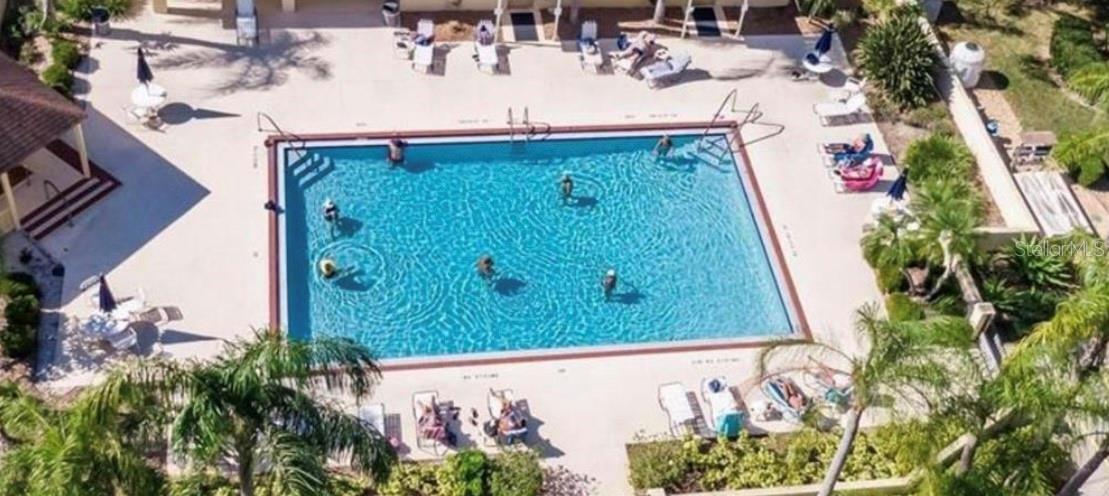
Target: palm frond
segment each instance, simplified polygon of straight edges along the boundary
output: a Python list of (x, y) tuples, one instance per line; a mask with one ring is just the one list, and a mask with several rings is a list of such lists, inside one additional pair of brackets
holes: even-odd
[(1066, 84), (1080, 94), (1093, 104), (1105, 106), (1109, 105), (1109, 63), (1099, 63), (1084, 66), (1070, 75)]
[(268, 466), (266, 481), (273, 496), (316, 496), (326, 479), (326, 473), (321, 454), (294, 434), (279, 430), (267, 431), (263, 438), (261, 448), (267, 456)]

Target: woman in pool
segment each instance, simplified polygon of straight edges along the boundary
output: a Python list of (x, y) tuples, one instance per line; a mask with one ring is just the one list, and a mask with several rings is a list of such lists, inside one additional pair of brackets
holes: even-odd
[(322, 258), (318, 264), (318, 269), (321, 276), (325, 279), (330, 279), (339, 273), (339, 269), (335, 261), (329, 258)]
[(601, 282), (603, 291), (606, 299), (610, 298), (617, 285), (617, 274), (615, 269), (609, 269), (604, 276)]
[(404, 161), (404, 149), (408, 146), (406, 141), (402, 140), (397, 136), (388, 142), (388, 159), (391, 165), (396, 165)]
[(475, 265), (478, 273), (484, 280), (491, 281), (495, 274), (494, 262), (491, 256), (485, 253), (484, 255), (480, 256)]
[(560, 187), (562, 199), (564, 203), (570, 200), (572, 197), (574, 186), (574, 182), (569, 173), (564, 173), (560, 182)]
[(672, 141), (669, 136), (664, 134), (659, 139), (654, 149), (654, 153), (659, 156), (666, 156), (669, 152), (672, 147)]
[(338, 206), (329, 198), (324, 201), (322, 209), (323, 211), (323, 216), (325, 220), (332, 223), (338, 221), (340, 213)]

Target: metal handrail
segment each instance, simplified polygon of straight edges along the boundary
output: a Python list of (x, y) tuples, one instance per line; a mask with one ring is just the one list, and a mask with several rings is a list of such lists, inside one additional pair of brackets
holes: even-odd
[(261, 126), (263, 117), (272, 127), (272, 131), (275, 131), (285, 137), (292, 138), (291, 142), (292, 142), (291, 148), (303, 150), (307, 148), (307, 142), (305, 139), (294, 133), (283, 130), (275, 121), (271, 116), (264, 112), (260, 111), (256, 113), (256, 120), (257, 130), (260, 132), (270, 131)]
[(507, 110), (507, 123), (509, 127), (510, 131), (510, 142), (514, 142), (514, 137), (515, 133), (514, 126), (515, 122), (514, 121), (513, 110), (511, 106)]

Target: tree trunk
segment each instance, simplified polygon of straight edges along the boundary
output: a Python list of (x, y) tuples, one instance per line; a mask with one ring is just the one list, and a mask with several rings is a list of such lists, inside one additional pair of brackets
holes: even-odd
[(1084, 464), (1071, 476), (1063, 487), (1058, 491), (1057, 496), (1072, 496), (1076, 495), (1081, 487), (1093, 474), (1106, 459), (1109, 455), (1109, 435), (1106, 435), (1102, 440), (1098, 448)]
[(239, 450), (238, 473), (241, 496), (253, 496), (254, 492), (253, 479), (253, 453), (249, 450)]
[(847, 416), (846, 425), (835, 454), (827, 470), (819, 491), (817, 496), (832, 496), (839, 476), (843, 469), (856, 437), (863, 410), (856, 407), (849, 410)]
[(963, 447), (958, 464), (956, 468), (956, 474), (961, 475), (966, 474), (971, 468), (976, 450), (979, 444), (979, 437), (975, 434), (970, 434), (970, 436)]

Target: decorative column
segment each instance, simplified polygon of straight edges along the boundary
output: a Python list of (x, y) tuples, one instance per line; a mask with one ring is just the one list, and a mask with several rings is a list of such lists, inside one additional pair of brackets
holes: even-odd
[(560, 40), (559, 32), (559, 28), (560, 20), (562, 12), (562, 0), (557, 0), (556, 6), (553, 11), (554, 17), (554, 30), (553, 39), (556, 41)]
[(296, 11), (296, 0), (282, 0), (282, 8), (284, 12), (292, 13)]
[(91, 173), (86, 144), (83, 134), (82, 124), (78, 124), (70, 131), (72, 131), (81, 166), (82, 174), (84, 178), (91, 178)]
[[(254, 0), (235, 0), (236, 16), (249, 16), (253, 14), (255, 10)], [(284, 0), (283, 1), (283, 8), (284, 6)], [(295, 8), (295, 3), (293, 7)]]
[(680, 37), (684, 39), (686, 37), (689, 23), (692, 14), (694, 9), (692, 2), (694, 0), (688, 0), (685, 11)]
[(152, 0), (152, 10), (156, 13), (163, 14), (168, 12), (168, 0)]
[(504, 12), (504, 7), (503, 0), (498, 0), (494, 12), (495, 18), (494, 41), (497, 42), (501, 42), (501, 31), (502, 19)]
[(21, 222), (14, 196), (7, 171), (0, 173), (0, 185), (7, 202), (9, 210), (15, 229), (22, 229)]
[(656, 0), (654, 13), (653, 14), (653, 21), (655, 25), (661, 25), (664, 19), (665, 13), (665, 0)]
[(741, 7), (741, 11), (737, 26), (735, 33), (735, 38), (741, 38), (741, 32), (744, 21), (746, 16), (749, 9), (749, 5), (748, 0), (744, 0)]

